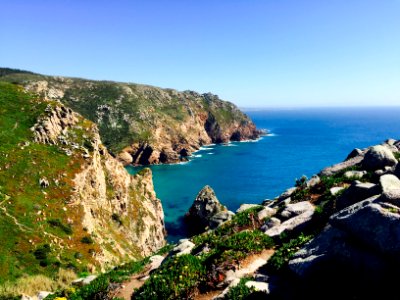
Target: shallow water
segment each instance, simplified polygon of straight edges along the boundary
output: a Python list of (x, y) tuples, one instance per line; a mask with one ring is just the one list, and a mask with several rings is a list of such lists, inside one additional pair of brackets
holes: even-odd
[[(207, 184), (214, 189), (220, 201), (234, 212), (243, 203), (258, 203), (276, 196), (295, 183), (295, 179), (304, 175), (310, 177), (326, 166), (342, 161), (354, 147), (360, 148), (380, 143), (388, 138), (400, 139), (400, 107), (396, 108), (350, 108), (308, 109), (255, 111), (247, 112), (259, 128), (267, 129), (272, 133), (255, 142), (237, 142), (226, 145), (212, 145), (204, 147), (193, 155), (189, 162), (180, 164), (151, 166), (156, 192), (163, 204), (169, 241), (174, 241), (185, 236), (186, 232), (181, 219), (192, 203), (200, 189)], [(126, 167), (133, 174), (141, 168)]]

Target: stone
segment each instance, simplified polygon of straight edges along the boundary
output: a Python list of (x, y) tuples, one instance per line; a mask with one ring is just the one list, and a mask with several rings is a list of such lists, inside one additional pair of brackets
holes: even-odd
[(360, 164), (364, 159), (364, 155), (360, 155), (349, 159), (342, 162), (329, 167), (323, 169), (319, 174), (319, 176), (331, 176), (341, 172), (346, 169), (356, 166), (360, 165)]
[[(221, 204), (217, 198), (213, 189), (209, 186), (205, 186), (199, 193), (193, 203), (185, 217), (186, 221), (190, 224), (190, 228), (194, 233), (198, 233), (202, 231), (211, 225), (215, 225), (217, 219), (222, 217), (223, 215), (216, 216), (218, 213), (227, 211), (227, 208)], [(213, 216), (217, 217), (211, 220)], [(224, 215), (227, 217), (229, 215)]]
[(241, 204), (239, 208), (236, 211), (236, 213), (238, 213), (246, 210), (252, 208), (261, 206), (258, 204)]
[(286, 190), (286, 191), (279, 196), (277, 198), (278, 201), (283, 200), (288, 198), (295, 192), (297, 188), (295, 187), (293, 187)]
[(349, 179), (351, 178), (360, 179), (366, 175), (368, 173), (365, 171), (347, 171), (344, 173), (344, 177)]
[(277, 210), (269, 207), (265, 207), (260, 211), (258, 212), (257, 216), (259, 220), (261, 220), (272, 217), (274, 215), (275, 215)]
[(121, 151), (117, 156), (117, 159), (125, 165), (127, 165), (132, 164), (133, 160), (133, 158), (131, 154), (125, 151)]
[(334, 196), (336, 195), (345, 189), (344, 187), (333, 187), (331, 188), (330, 189), (330, 193)]
[(228, 221), (232, 219), (232, 217), (236, 214), (231, 211), (223, 211), (219, 212), (210, 217), (209, 222), (209, 227), (212, 229), (216, 228), (227, 221)]
[(400, 263), (400, 214), (395, 212), (399, 208), (387, 203), (377, 202), (377, 196), (372, 198), (355, 204), (330, 217), (329, 223), (333, 226), (348, 233), (351, 237), (384, 256), (389, 257)]
[(356, 157), (359, 156), (363, 155), (366, 152), (360, 149), (356, 148), (352, 150), (348, 155), (345, 160), (348, 160)]
[(39, 293), (38, 291), (37, 298), (38, 300), (42, 300), (46, 298), (48, 296), (53, 294), (52, 292), (44, 291), (40, 291)]
[(313, 187), (321, 182), (320, 177), (317, 175), (312, 176), (306, 183), (306, 186), (309, 188)]
[(379, 185), (371, 183), (363, 183), (359, 181), (354, 181), (337, 199), (336, 206), (339, 210), (376, 195), (381, 194), (381, 189)]
[(281, 212), (281, 216), (286, 219), (303, 214), (303, 213), (311, 211), (312, 212), (314, 211), (314, 207), (310, 202), (306, 201), (302, 201), (297, 203), (291, 204), (286, 205), (286, 208)]
[(380, 177), (379, 181), (382, 188), (383, 193), (388, 192), (394, 190), (400, 189), (400, 181), (398, 177), (394, 175), (390, 174), (385, 174)]
[(250, 288), (254, 288), (256, 291), (263, 292), (267, 294), (269, 294), (269, 284), (265, 282), (249, 281), (245, 283), (246, 286)]
[(295, 204), (302, 204), (294, 207), (297, 209), (291, 208), (294, 216), (278, 225), (275, 226), (266, 230), (264, 233), (272, 237), (277, 236), (286, 231), (290, 232), (295, 231), (301, 231), (308, 226), (312, 218), (315, 208), (310, 202), (303, 201), (309, 203), (307, 204), (300, 202)]
[(281, 224), (281, 221), (277, 218), (273, 217), (269, 219), (261, 226), (261, 228), (260, 229), (265, 232), (266, 231), (271, 228), (272, 228)]
[(397, 162), (391, 150), (386, 147), (387, 146), (378, 145), (370, 148), (366, 153), (363, 160), (362, 161), (362, 168), (366, 170), (372, 170), (372, 171), (385, 168), (385, 166), (394, 166)]
[(164, 256), (159, 255), (155, 255), (151, 257), (150, 258), (150, 270), (148, 271), (151, 271), (157, 269), (162, 263), (164, 259)]
[(41, 188), (47, 188), (49, 185), (49, 180), (48, 182), (47, 178), (44, 177), (39, 179), (39, 184)]
[(190, 254), (192, 250), (195, 246), (196, 245), (187, 239), (183, 239), (185, 240), (181, 240), (179, 244), (172, 249), (171, 254), (178, 256), (186, 254)]

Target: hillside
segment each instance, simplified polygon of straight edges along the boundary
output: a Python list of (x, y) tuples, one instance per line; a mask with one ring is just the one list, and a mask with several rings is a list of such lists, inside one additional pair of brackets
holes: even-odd
[[(221, 223), (214, 229), (181, 241), (165, 255), (155, 255), (143, 261), (130, 278), (114, 277), (121, 270), (117, 268), (98, 277), (104, 285), (89, 284), (83, 291), (90, 291), (91, 298), (101, 294), (104, 299), (112, 299), (116, 296), (126, 299), (282, 299), (392, 299), (400, 268), (400, 141), (388, 140), (382, 144), (352, 151), (344, 162), (326, 168), (310, 179), (303, 177), (297, 180), (294, 187), (290, 188), (275, 199), (265, 201), (257, 205), (244, 205), (232, 216), (222, 209), (212, 189), (207, 186), (199, 194), (190, 211), (193, 216), (195, 209), (206, 223), (214, 218), (221, 220), (221, 213), (227, 215), (229, 220)], [(60, 295), (73, 299), (90, 299), (81, 290), (72, 294), (65, 290), (47, 298), (52, 299)]]
[(2, 239), (0, 246), (0, 297), (2, 296), (3, 284), (11, 285), (22, 276), (30, 276), (42, 274), (52, 278), (61, 270), (69, 270), (75, 273), (105, 270), (122, 262), (141, 259), (163, 246), (165, 242), (164, 235), (163, 212), (160, 201), (155, 197), (150, 169), (145, 169), (135, 176), (129, 175), (121, 164), (109, 154), (106, 147), (102, 144), (96, 125), (60, 102), (48, 100), (26, 91), (21, 87), (7, 82), (0, 82), (0, 235)]
[(243, 140), (257, 138), (260, 133), (250, 119), (244, 114), (232, 103), (220, 100), (217, 96), (210, 93), (206, 94), (201, 94), (191, 91), (180, 92), (172, 89), (165, 89), (139, 84), (104, 81), (97, 81), (73, 78), (46, 76), (23, 71), (2, 68), (0, 72), (1, 80), (20, 84), (27, 90), (37, 93), (46, 99), (60, 101), (65, 105), (72, 108), (86, 118), (97, 124), (104, 144), (125, 164), (141, 164), (139, 165), (177, 162), (183, 159), (204, 144)]

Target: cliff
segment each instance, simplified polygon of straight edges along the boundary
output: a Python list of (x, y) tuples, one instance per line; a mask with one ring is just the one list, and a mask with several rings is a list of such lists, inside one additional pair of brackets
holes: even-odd
[(150, 169), (145, 169), (134, 177), (128, 174), (121, 163), (111, 156), (101, 141), (96, 125), (60, 102), (45, 99), (25, 91), (21, 87), (5, 82), (0, 83), (0, 235), (4, 239), (0, 245), (0, 287), (6, 280), (12, 281), (25, 274), (31, 275), (42, 274), (52, 277), (59, 269), (70, 269), (78, 273), (84, 271), (104, 270), (127, 261), (137, 260), (154, 252), (165, 244), (164, 235), (163, 211), (160, 202), (155, 196)]
[(232, 103), (220, 100), (217, 96), (210, 93), (202, 94), (191, 91), (180, 92), (172, 89), (165, 89), (139, 84), (104, 81), (93, 81), (84, 79), (46, 76), (22, 71), (2, 68), (0, 72), (1, 80), (16, 83), (23, 85), (25, 89), (39, 94), (46, 99), (59, 101), (78, 112), (86, 118), (97, 124), (103, 141), (108, 148), (125, 164), (138, 164), (142, 165), (162, 163), (171, 163), (180, 161), (204, 144), (217, 143), (257, 138), (260, 133), (250, 119)]
[[(134, 275), (125, 285), (134, 284), (141, 287), (133, 292), (117, 284), (116, 295), (132, 294), (131, 299), (319, 299), (388, 299), (393, 297), (393, 290), (399, 274), (400, 260), (400, 178), (400, 141), (388, 140), (382, 144), (352, 151), (345, 161), (326, 168), (309, 179), (302, 177), (295, 181), (295, 185), (272, 200), (266, 200), (258, 205), (242, 205), (232, 217), (214, 229), (180, 241), (164, 257), (154, 256), (143, 262), (143, 270), (152, 269), (147, 280), (138, 282)], [(207, 187), (200, 193), (202, 204), (215, 203), (216, 195)], [(117, 269), (103, 276), (115, 284), (111, 276)], [(204, 222), (209, 219), (209, 214), (201, 214)], [(105, 289), (98, 289), (93, 285), (96, 294)], [(148, 262), (158, 261), (157, 266)], [(203, 211), (200, 206), (196, 211)]]

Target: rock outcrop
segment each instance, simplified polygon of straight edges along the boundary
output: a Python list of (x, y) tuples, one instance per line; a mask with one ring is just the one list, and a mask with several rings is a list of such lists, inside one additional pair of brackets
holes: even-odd
[(230, 219), (234, 215), (232, 212), (228, 211), (226, 207), (221, 204), (217, 198), (213, 189), (209, 186), (205, 186), (199, 193), (193, 203), (185, 217), (186, 220), (189, 224), (189, 229), (194, 232), (201, 232), (208, 228), (215, 228), (222, 223)]
[(32, 91), (51, 101), (58, 101), (71, 108), (86, 118), (97, 124), (102, 140), (112, 153), (124, 164), (143, 165), (165, 163), (175, 163), (186, 159), (194, 151), (207, 144), (254, 139), (260, 137), (261, 131), (257, 130), (253, 122), (233, 104), (219, 99), (219, 97), (210, 93), (202, 94), (191, 91), (180, 92), (175, 90), (135, 84), (104, 81), (95, 81), (73, 78), (45, 76), (31, 73), (25, 77), (20, 72), (9, 70), (5, 72), (0, 72), (2, 81), (16, 82), (24, 86), (28, 91)]

